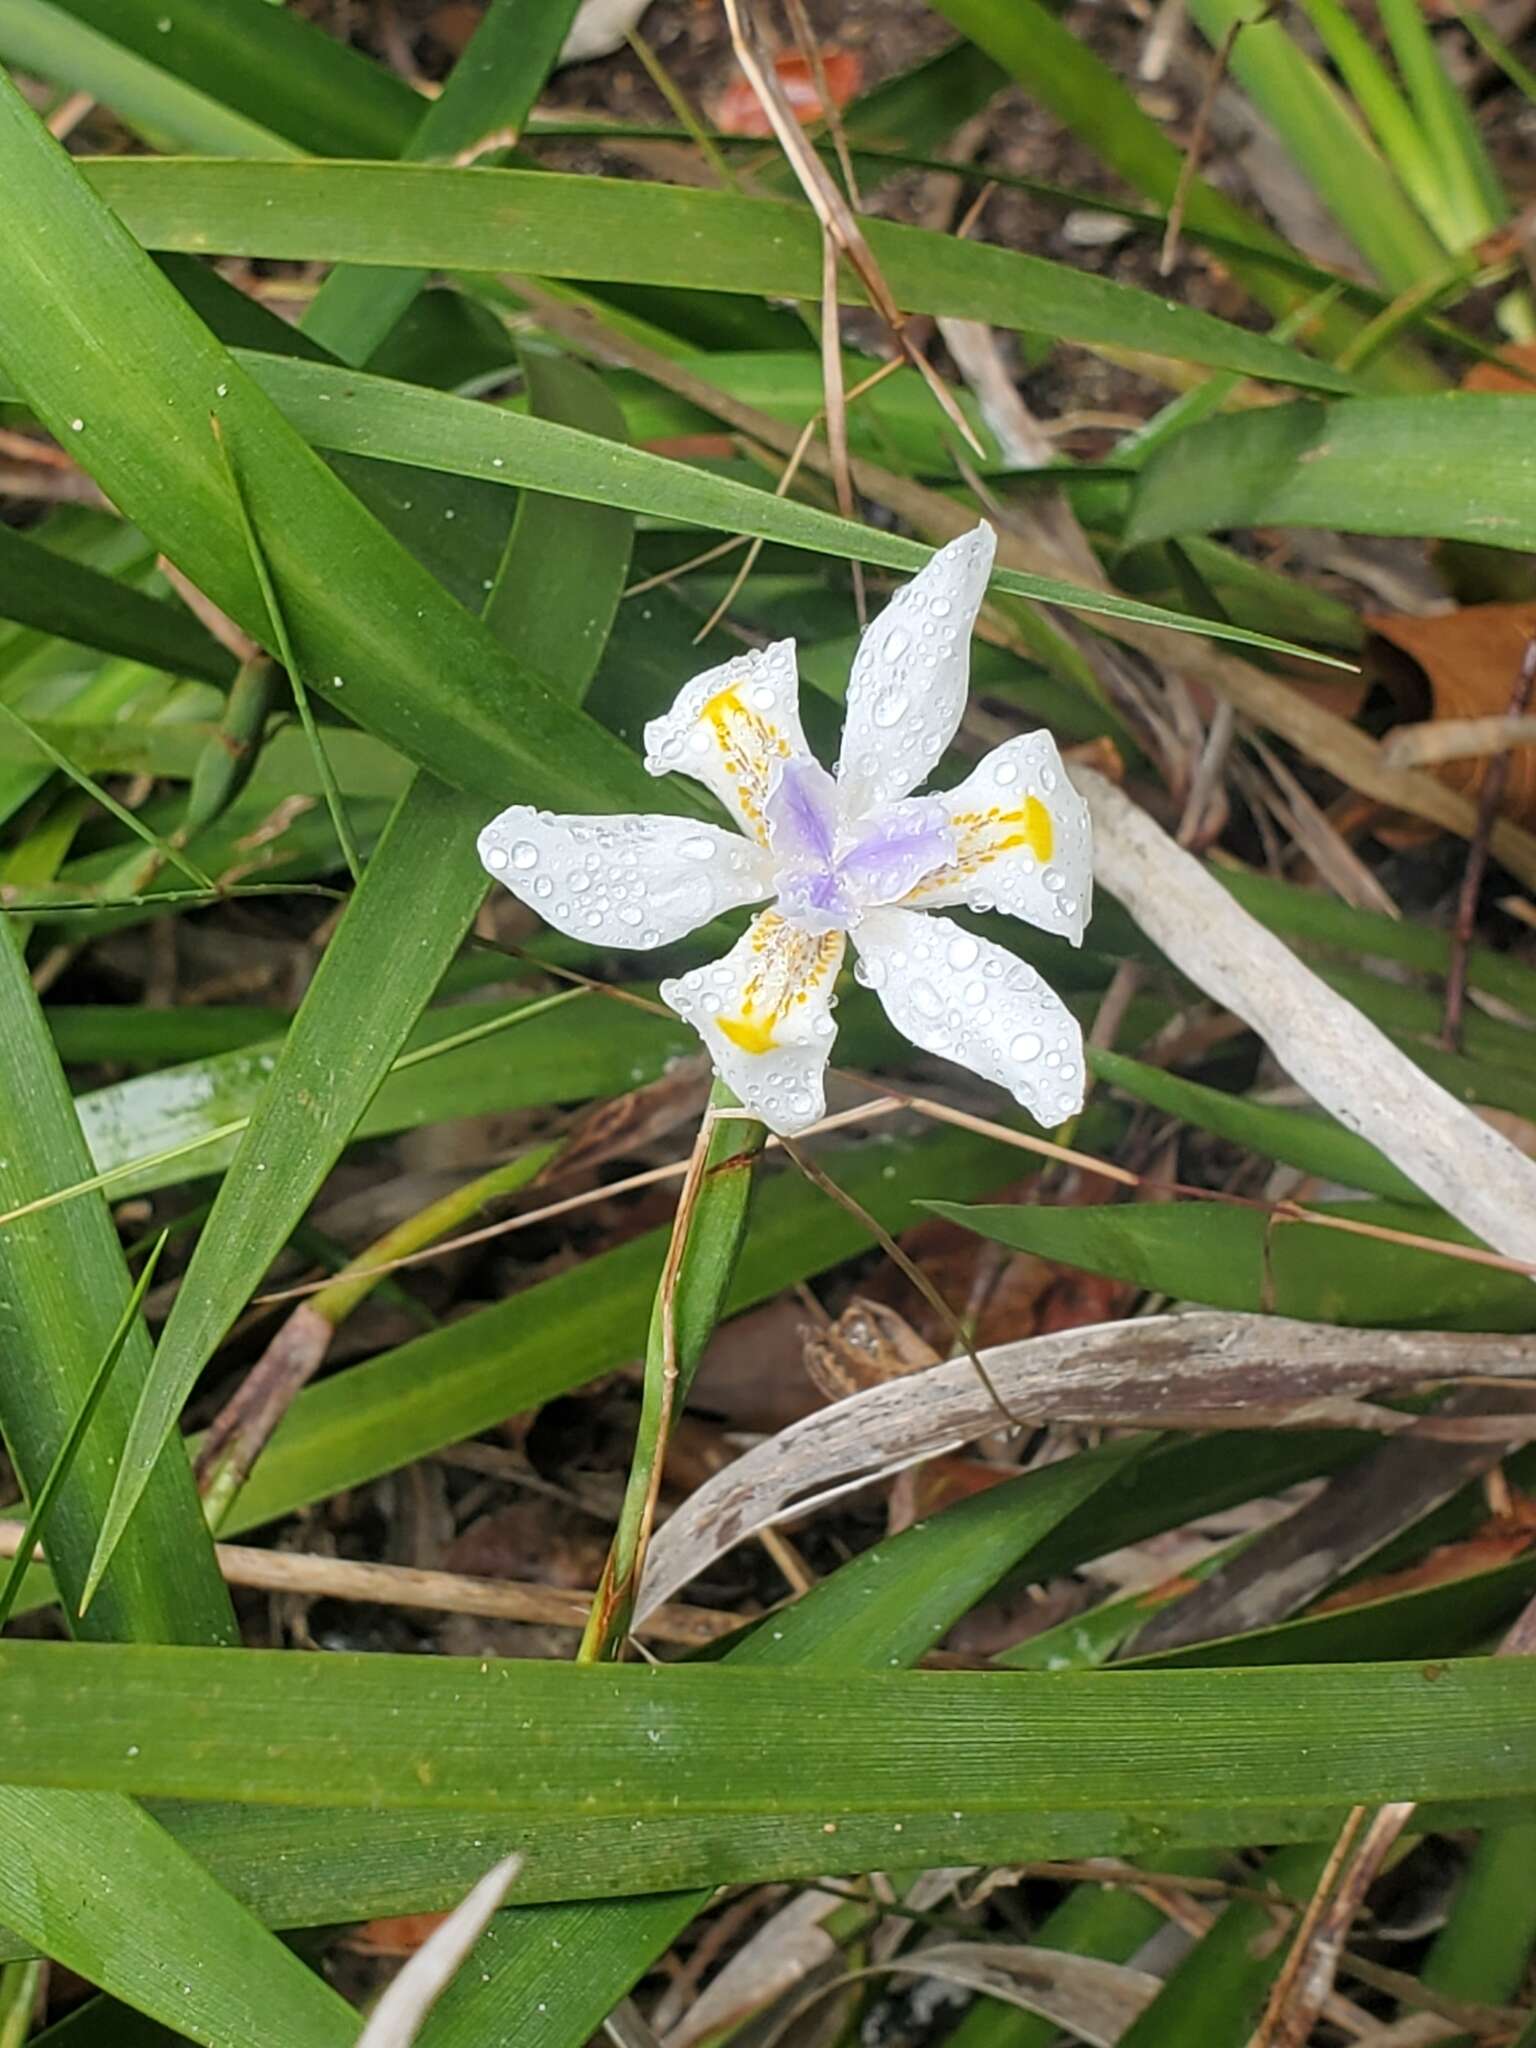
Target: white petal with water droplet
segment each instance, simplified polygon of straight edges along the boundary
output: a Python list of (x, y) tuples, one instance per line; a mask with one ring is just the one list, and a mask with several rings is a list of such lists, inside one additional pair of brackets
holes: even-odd
[(925, 877), (903, 901), (912, 908), (924, 909), (962, 903), (978, 910), (999, 909), (1080, 945), (1092, 908), (1093, 871), (1090, 818), (1085, 804), (1069, 780), (1051, 735), (1041, 730), (1011, 739), (986, 756), (966, 780), (940, 798), (957, 841), (955, 862)]
[(833, 989), (846, 946), (843, 932), (809, 934), (770, 909), (758, 914), (741, 940), (723, 959), (661, 984), (660, 997), (700, 1034), (717, 1072), (751, 1113), (779, 1135), (791, 1137), (824, 1114), (824, 1074), (836, 1031), (831, 1013)]
[(1045, 1128), (1053, 1128), (1080, 1110), (1084, 1097), (1082, 1036), (1075, 1019), (1034, 970), (1001, 947), (973, 937), (948, 918), (896, 908), (870, 912), (851, 934), (859, 956), (861, 981), (874, 989), (894, 1026), (922, 1050), (954, 1061), (1009, 1091)]
[(770, 862), (760, 848), (731, 831), (697, 821), (661, 815), (557, 816), (518, 804), (501, 813), (479, 834), (478, 849), (486, 870), (558, 931), (603, 947), (649, 948), (672, 943), (734, 906), (761, 900), (771, 892)]
[(767, 845), (765, 808), (776, 771), (784, 760), (809, 758), (800, 722), (794, 641), (785, 640), (761, 650), (750, 650), (689, 680), (666, 715), (649, 721), (645, 729), (645, 766), (654, 776), (676, 771), (696, 778), (714, 793), (758, 844)]
[(901, 587), (862, 636), (851, 673), (838, 775), (844, 794), (845, 816), (853, 820), (873, 804), (905, 796), (928, 776), (953, 738), (964, 710), (969, 681), (970, 637), (992, 566), (996, 535), (984, 523), (938, 551), (913, 581)]

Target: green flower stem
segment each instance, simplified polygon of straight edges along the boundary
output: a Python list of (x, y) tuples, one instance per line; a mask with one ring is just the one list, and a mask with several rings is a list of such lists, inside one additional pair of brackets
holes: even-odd
[(677, 1207), (672, 1238), (657, 1289), (648, 1338), (642, 1411), (624, 1503), (578, 1654), (579, 1662), (615, 1661), (621, 1656), (647, 1551), (673, 1419), (686, 1394), (704, 1348), (717, 1323), (744, 1236), (753, 1164), (767, 1137), (763, 1125), (741, 1114), (735, 1095), (715, 1081)]

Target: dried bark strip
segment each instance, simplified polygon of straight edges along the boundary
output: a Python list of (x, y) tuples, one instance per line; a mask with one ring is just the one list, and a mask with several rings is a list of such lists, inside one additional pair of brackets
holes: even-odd
[[(1536, 1377), (1536, 1340), (1487, 1335), (1351, 1330), (1258, 1315), (1199, 1312), (1157, 1316), (1054, 1333), (988, 1349), (981, 1354), (991, 1379), (1012, 1411), (1035, 1421), (1195, 1426), (1316, 1426), (1319, 1401), (1454, 1379), (1516, 1380)], [(994, 1431), (998, 1412), (966, 1358), (871, 1388), (793, 1424), (707, 1481), (656, 1536), (637, 1611), (648, 1615), (734, 1545), (773, 1523)], [(1494, 1460), (1498, 1445), (1444, 1447), (1410, 1442), (1390, 1446), (1395, 1454), (1465, 1459), (1473, 1471)], [(1484, 1406), (1525, 1407), (1512, 1390), (1479, 1390)]]
[(1120, 791), (1088, 770), (1074, 777), (1093, 814), (1097, 874), (1162, 952), (1211, 998), (1240, 1017), (1268, 1044), (1283, 1068), (1323, 1107), (1372, 1143), (1444, 1209), (1495, 1250), (1525, 1262), (1536, 1260), (1536, 1163), (1422, 1073), (1380, 1030), (1304, 965), (1284, 944), (1230, 898), (1215, 879)]

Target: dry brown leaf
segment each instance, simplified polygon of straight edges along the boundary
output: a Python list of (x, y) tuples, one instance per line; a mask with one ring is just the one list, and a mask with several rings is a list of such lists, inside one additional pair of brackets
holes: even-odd
[(1363, 1579), (1316, 1604), (1311, 1613), (1335, 1611), (1403, 1593), (1423, 1590), (1480, 1574), (1516, 1560), (1536, 1543), (1536, 1499), (1519, 1494), (1513, 1496), (1511, 1512), (1488, 1521), (1468, 1539), (1441, 1545), (1411, 1566)]
[(1478, 362), (1463, 379), (1461, 388), (1468, 391), (1520, 393), (1536, 397), (1536, 342), (1513, 343), (1499, 351), (1499, 360)]
[[(772, 124), (749, 80), (739, 72), (709, 104), (716, 127), (725, 134), (767, 138), (773, 134)], [(791, 110), (803, 125), (819, 121), (825, 113), (811, 62), (797, 54), (782, 54), (774, 59), (774, 68)], [(860, 89), (863, 73), (862, 59), (856, 52), (824, 45), (820, 52), (820, 64), (834, 105), (844, 106)]]
[[(1505, 715), (1528, 642), (1536, 632), (1536, 601), (1471, 605), (1430, 617), (1396, 614), (1367, 614), (1364, 622), (1381, 637), (1410, 657), (1422, 669), (1431, 689), (1434, 718), (1457, 721)], [(1509, 776), (1502, 811), (1507, 818), (1528, 826), (1536, 823), (1536, 745), (1523, 745), (1511, 750)], [(1433, 771), (1450, 786), (1468, 795), (1478, 792), (1488, 768), (1487, 757), (1440, 762)]]
[(830, 1400), (837, 1400), (892, 1379), (923, 1370), (939, 1362), (939, 1354), (893, 1307), (865, 1297), (855, 1297), (835, 1320), (824, 1328), (809, 1327), (804, 1331), (803, 1356), (806, 1369), (814, 1384)]
[[(1456, 1333), (1351, 1330), (1263, 1316), (1200, 1311), (1135, 1319), (997, 1346), (982, 1354), (987, 1372), (1011, 1411), (1034, 1420), (1134, 1426), (1299, 1426), (1317, 1400), (1455, 1378), (1528, 1379), (1536, 1370), (1532, 1339)], [(754, 1533), (961, 1447), (997, 1429), (997, 1407), (967, 1358), (870, 1388), (797, 1421), (742, 1456), (683, 1503), (654, 1542), (637, 1611), (648, 1615), (712, 1562)]]

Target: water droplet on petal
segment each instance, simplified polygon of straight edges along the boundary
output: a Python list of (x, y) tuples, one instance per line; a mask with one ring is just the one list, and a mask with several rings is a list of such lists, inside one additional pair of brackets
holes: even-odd
[(947, 949), (946, 957), (950, 966), (958, 971), (962, 971), (973, 965), (979, 956), (980, 949), (977, 941), (967, 933), (951, 940)]
[(716, 850), (716, 842), (708, 836), (700, 834), (688, 837), (681, 842), (679, 850), (683, 856), (692, 860), (705, 861), (712, 859)]
[(998, 763), (994, 769), (993, 776), (995, 783), (1006, 786), (1017, 780), (1018, 774), (1017, 766), (1014, 762), (1006, 760)]
[(1066, 877), (1060, 870), (1049, 868), (1044, 871), (1042, 878), (1044, 887), (1053, 894), (1059, 894), (1066, 888)]
[(907, 713), (908, 699), (905, 692), (898, 690), (887, 690), (876, 699), (872, 713), (873, 722), (879, 728), (888, 730), (895, 727)]
[(885, 637), (882, 650), (883, 657), (888, 660), (896, 660), (911, 646), (911, 635), (901, 627), (894, 627)]
[(487, 853), (487, 864), (493, 869), (498, 870), (505, 869), (509, 862), (509, 855), (505, 848), (498, 846), (492, 846)]
[(533, 893), (541, 899), (550, 897), (554, 885), (550, 877), (541, 875), (534, 880), (533, 887)]
[(512, 849), (511, 858), (513, 866), (521, 870), (531, 869), (537, 864), (538, 854), (535, 845), (531, 842), (524, 840), (516, 843)]
[(944, 1008), (943, 999), (931, 983), (921, 978), (912, 983), (909, 995), (912, 1006), (921, 1015), (931, 1018), (941, 1017)]
[(1029, 1064), (1038, 1059), (1043, 1049), (1043, 1043), (1039, 1035), (1033, 1032), (1027, 1031), (1019, 1034), (1012, 1041), (1009, 1048), (1010, 1057), (1022, 1064)]
[(876, 959), (861, 956), (855, 961), (854, 973), (855, 979), (860, 985), (873, 990), (879, 989), (886, 979), (886, 971), (884, 963)]

